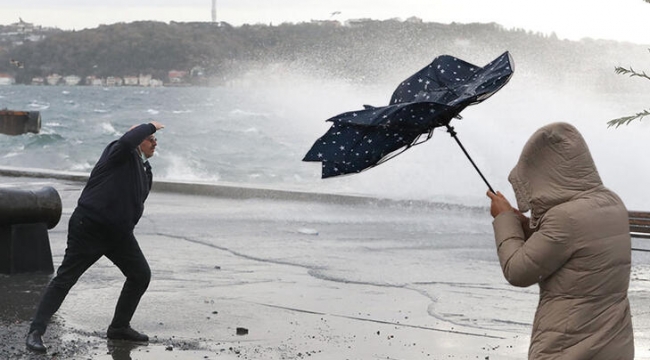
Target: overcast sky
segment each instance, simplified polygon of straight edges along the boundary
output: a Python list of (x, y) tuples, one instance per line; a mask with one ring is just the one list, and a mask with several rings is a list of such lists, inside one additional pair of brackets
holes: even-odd
[[(217, 0), (217, 19), (234, 25), (262, 23), (275, 25), (286, 22), (334, 19), (342, 21), (352, 18), (366, 18), (379, 19), (419, 17), (426, 21), (445, 23), (496, 22), (508, 28), (521, 28), (549, 34), (554, 32), (561, 38), (576, 40), (586, 37), (598, 39), (612, 39), (650, 45), (650, 4), (640, 0), (412, 0)], [(99, 25), (140, 20), (177, 21), (211, 21), (211, 0), (1, 0), (0, 23), (5, 25), (16, 22), (21, 18), (25, 21), (40, 25), (60, 28), (65, 30), (91, 28)]]

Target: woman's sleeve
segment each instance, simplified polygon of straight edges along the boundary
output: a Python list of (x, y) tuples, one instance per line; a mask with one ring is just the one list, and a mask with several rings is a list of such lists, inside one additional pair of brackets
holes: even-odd
[(570, 217), (559, 214), (547, 214), (537, 230), (526, 241), (521, 223), (514, 212), (505, 212), (496, 217), (493, 222), (497, 252), (504, 276), (510, 284), (515, 286), (526, 287), (540, 282), (558, 270), (572, 255), (569, 239), (571, 231)]

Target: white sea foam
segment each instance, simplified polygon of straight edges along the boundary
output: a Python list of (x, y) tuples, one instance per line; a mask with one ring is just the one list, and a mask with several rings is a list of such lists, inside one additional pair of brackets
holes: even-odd
[(100, 124), (100, 127), (103, 133), (111, 135), (119, 135), (119, 134), (111, 123), (107, 123), (105, 122)]
[[(45, 126), (40, 129), (38, 136), (51, 135), (59, 136), (60, 138), (60, 134), (54, 129), (48, 126)], [(49, 144), (45, 144), (42, 146), (49, 146)]]
[(72, 164), (70, 168), (71, 171), (76, 172), (82, 172), (86, 173), (90, 171), (93, 167), (94, 165), (86, 163), (82, 163), (80, 164)]
[(230, 115), (234, 116), (243, 117), (267, 117), (268, 115), (269, 114), (244, 110), (242, 109), (235, 109), (231, 111), (230, 110)]
[(50, 108), (50, 103), (44, 102), (40, 102), (35, 100), (31, 102), (30, 102), (28, 106), (33, 109), (38, 110), (45, 110)]
[(184, 181), (213, 182), (218, 182), (220, 178), (219, 174), (215, 172), (209, 172), (205, 169), (194, 159), (184, 158), (180, 156), (176, 155), (161, 154), (159, 149), (158, 153), (152, 161), (156, 169), (159, 162), (164, 162), (164, 168), (155, 171), (160, 178)]

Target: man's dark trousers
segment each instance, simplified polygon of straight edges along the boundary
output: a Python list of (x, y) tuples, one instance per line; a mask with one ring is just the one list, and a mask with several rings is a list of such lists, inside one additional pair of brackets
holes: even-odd
[(104, 255), (111, 260), (122, 272), (127, 277), (116, 306), (114, 317), (111, 323), (111, 327), (120, 328), (128, 326), (142, 296), (149, 285), (151, 274), (149, 266), (132, 232), (128, 233), (117, 233), (107, 226), (92, 220), (78, 207), (73, 213), (69, 222), (67, 246), (62, 263), (58, 269), (57, 274), (48, 285), (46, 289), (30, 328), (30, 332), (35, 330), (43, 335), (51, 317), (59, 308), (69, 291), (83, 273)]

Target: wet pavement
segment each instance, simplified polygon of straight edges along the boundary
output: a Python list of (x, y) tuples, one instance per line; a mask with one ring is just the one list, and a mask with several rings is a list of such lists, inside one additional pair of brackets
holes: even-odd
[[(534, 311), (536, 287), (514, 292), (500, 278), (498, 263), (478, 257), (474, 264), (466, 268), (459, 266), (445, 270), (463, 277), (479, 271), (489, 284), (489, 294), (501, 294), (495, 299), (487, 299), (483, 286), (465, 287), (457, 300), (447, 300), (460, 288), (454, 287), (436, 299), (422, 289), (450, 287), (454, 284), (423, 284), (408, 286), (392, 283), (381, 286), (363, 281), (342, 281), (318, 268), (296, 265), (305, 262), (315, 263), (324, 253), (311, 254), (304, 249), (319, 249), (327, 241), (328, 219), (350, 211), (373, 215), (340, 228), (340, 236), (355, 239), (355, 232), (367, 231), (380, 241), (382, 235), (414, 225), (394, 211), (396, 205), (373, 202), (363, 198), (313, 194), (288, 194), (282, 191), (201, 186), (193, 188), (189, 184), (158, 183), (147, 201), (145, 214), (134, 232), (152, 268), (152, 282), (133, 319), (131, 326), (150, 335), (150, 344), (136, 344), (108, 341), (104, 335), (124, 279), (119, 270), (104, 258), (91, 268), (71, 291), (43, 338), (51, 350), (45, 355), (33, 355), (24, 350), (24, 336), (41, 291), (51, 275), (38, 274), (0, 275), (0, 320), (0, 359), (278, 359), (523, 359), (527, 354), (529, 325)], [(71, 180), (31, 177), (0, 177), (1, 186), (27, 189), (53, 185), (62, 197), (63, 215), (59, 224), (49, 232), (55, 269), (63, 258), (68, 220), (83, 184)], [(649, 323), (650, 316), (643, 305), (649, 302), (650, 279), (646, 255), (640, 254), (633, 272), (631, 291), (638, 359), (650, 358)], [(496, 324), (507, 302), (526, 307), (518, 316), (527, 320), (522, 323), (490, 325), (482, 316)], [(394, 274), (381, 274), (382, 268), (393, 269), (389, 264), (378, 263), (375, 271), (384, 279), (400, 278)], [(439, 261), (455, 256), (454, 249), (440, 249)], [(431, 316), (433, 305), (446, 308), (439, 318)], [(294, 247), (276, 256), (277, 244)], [(427, 214), (426, 206), (415, 205), (417, 212)], [(248, 247), (257, 247), (256, 251), (242, 251), (244, 241)], [(491, 243), (477, 253), (489, 253)], [(454, 321), (448, 320), (472, 314), (470, 318)], [(346, 274), (340, 278), (354, 278), (354, 274)], [(317, 259), (299, 259), (310, 255)]]

